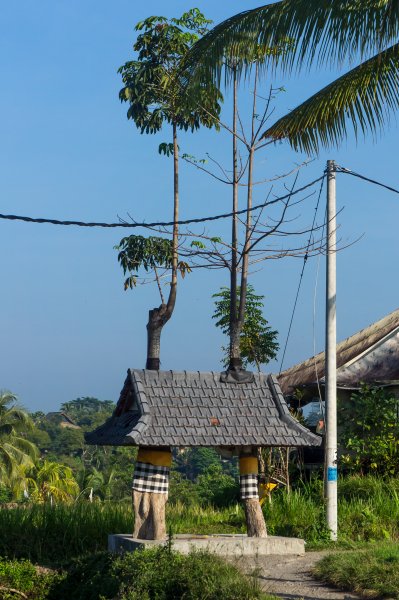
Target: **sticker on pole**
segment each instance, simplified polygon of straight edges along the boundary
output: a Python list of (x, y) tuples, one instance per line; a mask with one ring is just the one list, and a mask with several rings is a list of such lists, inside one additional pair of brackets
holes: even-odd
[(327, 481), (330, 482), (336, 482), (337, 480), (338, 475), (337, 472), (337, 467), (328, 467), (327, 472)]

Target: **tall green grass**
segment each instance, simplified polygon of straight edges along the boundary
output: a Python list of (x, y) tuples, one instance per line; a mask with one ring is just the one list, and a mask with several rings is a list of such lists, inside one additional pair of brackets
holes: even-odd
[(399, 549), (397, 544), (387, 543), (381, 543), (363, 550), (351, 552), (335, 553), (325, 557), (316, 565), (314, 572), (317, 577), (340, 588), (357, 592), (368, 598), (399, 598)]
[[(82, 502), (74, 505), (41, 506), (37, 505), (12, 509), (0, 508), (0, 556), (27, 558), (42, 563), (61, 564), (71, 558), (107, 549), (107, 536), (111, 533), (131, 533), (133, 525), (133, 517), (130, 503), (97, 503), (91, 504)], [(351, 477), (339, 483), (339, 541), (345, 544), (383, 540), (399, 540), (399, 483), (395, 480), (388, 482), (370, 477)], [(302, 537), (312, 546), (325, 545), (329, 537), (325, 523), (325, 507), (321, 481), (299, 487), (288, 495), (283, 489), (276, 492), (271, 504), (265, 503), (264, 510), (269, 534)], [(244, 513), (241, 506), (235, 505), (222, 509), (176, 503), (167, 507), (167, 524), (173, 534), (183, 533), (202, 534), (229, 533), (245, 533)]]
[(38, 562), (62, 563), (72, 557), (107, 549), (107, 534), (114, 532), (118, 533), (132, 530), (133, 517), (128, 505), (108, 503), (99, 504), (78, 503), (74, 505), (60, 504), (56, 506), (42, 505), (0, 510), (0, 555), (9, 557), (26, 558)]

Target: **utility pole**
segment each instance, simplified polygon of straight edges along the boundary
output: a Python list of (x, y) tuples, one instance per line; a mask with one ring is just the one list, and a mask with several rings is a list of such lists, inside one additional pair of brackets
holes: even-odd
[(334, 160), (327, 160), (327, 255), (326, 278), (326, 333), (325, 368), (326, 416), (325, 461), (326, 465), (325, 484), (325, 494), (327, 502), (327, 524), (332, 541), (337, 541), (337, 406), (336, 373), (336, 173)]

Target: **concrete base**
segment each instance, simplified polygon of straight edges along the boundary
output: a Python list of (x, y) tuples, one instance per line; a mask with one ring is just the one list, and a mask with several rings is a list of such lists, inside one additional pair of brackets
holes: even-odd
[[(205, 550), (221, 556), (254, 556), (277, 555), (305, 555), (305, 545), (304, 540), (296, 538), (289, 538), (277, 536), (271, 536), (264, 538), (247, 537), (246, 535), (231, 535), (227, 534), (215, 535), (175, 535), (172, 542), (173, 549), (187, 555), (192, 549)], [(118, 553), (168, 544), (166, 540), (148, 540), (134, 539), (131, 535), (123, 534), (110, 534), (108, 538), (108, 551)]]

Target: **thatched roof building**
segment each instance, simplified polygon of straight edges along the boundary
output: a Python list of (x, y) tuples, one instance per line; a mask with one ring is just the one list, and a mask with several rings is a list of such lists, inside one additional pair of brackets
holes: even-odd
[(262, 374), (254, 374), (251, 382), (226, 382), (219, 372), (188, 372), (141, 370), (129, 370), (121, 396), (113, 416), (94, 431), (86, 434), (86, 443), (102, 445), (155, 447), (164, 446), (185, 447), (194, 446), (231, 448), (246, 446), (319, 446), (322, 438), (313, 434), (294, 419), (290, 414), (276, 378)]
[[(359, 387), (359, 382), (386, 385), (399, 382), (399, 308), (382, 319), (343, 341), (337, 345), (337, 387), (342, 388), (355, 389)], [(325, 375), (325, 361), (324, 352), (315, 356), (282, 372), (278, 378), (282, 390), (285, 395), (289, 395), (297, 388), (314, 388), (317, 384), (317, 380), (324, 387)]]

